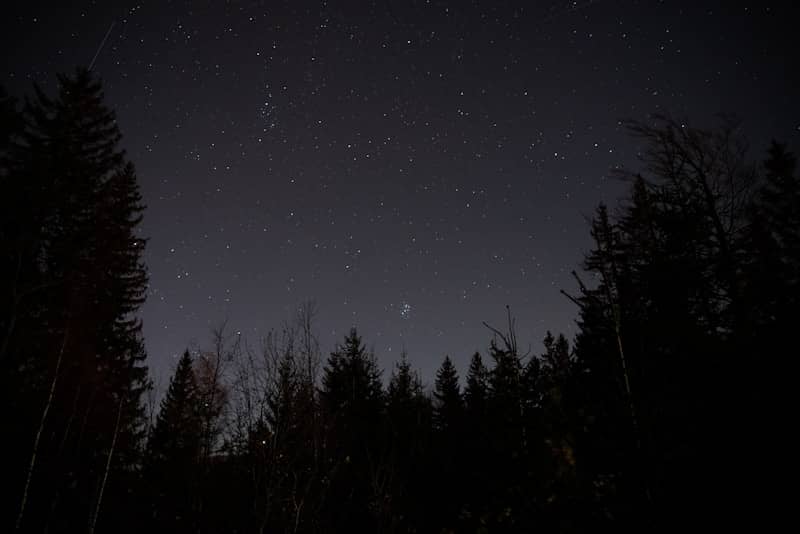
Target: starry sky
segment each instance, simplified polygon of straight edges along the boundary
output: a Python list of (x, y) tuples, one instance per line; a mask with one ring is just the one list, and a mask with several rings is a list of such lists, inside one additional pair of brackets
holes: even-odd
[(491, 334), (481, 323), (504, 325), (507, 304), (516, 318), (519, 339), (537, 352), (546, 329), (574, 336), (576, 309), (558, 290), (576, 287), (570, 274), (590, 246), (587, 221), (599, 201), (614, 205), (626, 189), (611, 170), (636, 167), (638, 147), (620, 124), (625, 119), (646, 120), (651, 113), (667, 113), (699, 125), (713, 125), (716, 112), (735, 112), (756, 151), (774, 137), (796, 148), (800, 139), (796, 26), (799, 11), (789, 3), (680, 1), (383, 1), (361, 2), (248, 1), (52, 2), (10, 0), (0, 7), (1, 81), (14, 95), (29, 93), (32, 81), (53, 92), (56, 73), (91, 64), (104, 83), (108, 104), (116, 110), (127, 155), (134, 162), (147, 209), (141, 232), (150, 239), (145, 257), (151, 278), (148, 299), (141, 312), (151, 367), (157, 377), (167, 372), (186, 346), (208, 346), (211, 328), (223, 322), (254, 345), (308, 299), (316, 300), (318, 333), (324, 354), (355, 324), (387, 370), (403, 350), (428, 383), (446, 353), (464, 373), (470, 354), (486, 348)]

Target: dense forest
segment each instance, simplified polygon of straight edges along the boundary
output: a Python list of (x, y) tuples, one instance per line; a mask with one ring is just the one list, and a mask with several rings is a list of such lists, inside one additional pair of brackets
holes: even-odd
[(379, 368), (366, 333), (353, 330), (326, 356), (315, 339), (314, 303), (303, 303), (296, 316), (253, 348), (223, 327), (215, 331), (211, 348), (180, 358), (159, 407), (155, 405), (137, 311), (146, 297), (145, 239), (137, 233), (144, 209), (133, 164), (126, 158), (113, 111), (104, 104), (101, 85), (86, 69), (60, 78), (57, 95), (38, 90), (22, 105), (3, 91), (0, 95), (0, 248), (0, 391), (3, 419), (1, 529), (5, 532), (372, 532), (647, 532), (737, 523), (763, 526), (780, 500), (774, 478), (785, 472), (791, 331), (800, 290), (800, 189), (794, 156), (777, 141), (752, 161), (737, 123), (724, 117), (711, 129), (694, 128), (664, 116), (627, 124), (642, 149), (639, 172), (624, 174), (630, 190), (618, 207), (599, 206), (589, 229), (594, 245), (563, 295), (575, 303), (579, 329), (574, 339), (548, 334), (541, 354), (523, 350), (511, 309), (506, 325), (486, 325), (487, 351), (475, 354), (462, 377), (447, 356), (428, 387), (404, 357), (388, 372)]

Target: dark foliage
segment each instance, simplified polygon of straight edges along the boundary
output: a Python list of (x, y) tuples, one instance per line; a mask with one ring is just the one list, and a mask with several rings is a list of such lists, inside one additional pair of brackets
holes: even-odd
[(120, 136), (113, 113), (103, 105), (100, 85), (86, 70), (78, 70), (73, 77), (60, 76), (58, 93), (51, 98), (39, 90), (20, 112), (3, 102), (3, 113), (13, 116), (3, 139), (2, 180), (2, 294), (1, 339), (2, 391), (16, 437), (12, 449), (3, 458), (9, 498), (4, 504), (4, 523), (25, 530), (93, 530), (97, 525), (111, 528), (137, 482), (145, 424), (141, 395), (149, 388), (140, 323), (134, 314), (144, 300), (147, 278), (141, 258), (145, 241), (135, 233), (143, 211), (133, 166), (118, 147)]
[(594, 244), (584, 261), (576, 295), (564, 294), (579, 307), (578, 332), (573, 342), (547, 332), (541, 353), (520, 352), (512, 314), (504, 331), (492, 328), (486, 358), (473, 354), (462, 385), (452, 360), (445, 356), (431, 389), (425, 386), (404, 355), (384, 383), (375, 358), (354, 328), (323, 364), (312, 327), (313, 305), (304, 305), (293, 323), (267, 337), (260, 354), (217, 330), (213, 350), (180, 358), (154, 423), (147, 428), (142, 397), (149, 387), (136, 311), (145, 297), (146, 275), (141, 260), (144, 241), (135, 233), (143, 211), (133, 168), (118, 147), (120, 136), (112, 113), (103, 105), (99, 84), (85, 71), (61, 78), (57, 96), (39, 92), (23, 108), (0, 92), (0, 179), (2, 183), (0, 359), (2, 396), (11, 431), (3, 457), (3, 531), (302, 532), (645, 532), (720, 527), (727, 521), (764, 528), (775, 496), (769, 477), (789, 453), (779, 432), (788, 420), (791, 332), (800, 293), (800, 189), (794, 155), (774, 142), (762, 166), (749, 162), (736, 124), (726, 119), (714, 130), (695, 129), (662, 117), (628, 126), (643, 144), (641, 172), (626, 175), (631, 193), (616, 210), (599, 205), (590, 229)]
[(198, 512), (191, 496), (198, 483), (198, 472), (202, 447), (202, 430), (201, 399), (190, 353), (186, 351), (178, 363), (161, 406), (149, 440), (144, 474), (149, 486), (152, 508), (148, 513), (160, 531), (179, 532), (196, 531), (195, 518)]

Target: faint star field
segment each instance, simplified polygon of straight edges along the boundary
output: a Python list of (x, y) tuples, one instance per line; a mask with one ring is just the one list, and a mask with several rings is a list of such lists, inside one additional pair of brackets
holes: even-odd
[(265, 2), (79, 3), (12, 2), (2, 8), (4, 53), (2, 83), (15, 95), (30, 91), (32, 81), (52, 92), (56, 73), (91, 61), (103, 80), (108, 104), (116, 110), (127, 154), (135, 164), (147, 208), (142, 229), (150, 278), (148, 300), (141, 311), (150, 364), (157, 373), (165, 374), (186, 346), (209, 344), (211, 328), (224, 321), (254, 344), (310, 297), (318, 304), (317, 326), (324, 354), (355, 324), (387, 370), (403, 349), (428, 383), (447, 353), (463, 373), (472, 352), (485, 349), (492, 335), (481, 322), (503, 325), (507, 304), (517, 318), (520, 338), (538, 350), (546, 329), (573, 335), (576, 310), (558, 291), (575, 287), (571, 274), (590, 245), (587, 220), (599, 202), (615, 203), (625, 186), (611, 177), (613, 168), (636, 166), (637, 147), (620, 122), (662, 112), (710, 126), (717, 112), (736, 112), (757, 150), (774, 137), (796, 146), (800, 132), (793, 8), (745, 7), (723, 2), (643, 2), (623, 0), (575, 2)]

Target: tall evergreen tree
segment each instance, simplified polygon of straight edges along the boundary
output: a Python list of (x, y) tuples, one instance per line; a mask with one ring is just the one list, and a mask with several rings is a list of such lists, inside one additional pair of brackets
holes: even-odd
[(381, 372), (374, 357), (363, 345), (360, 337), (355, 329), (351, 329), (344, 341), (330, 356), (323, 372), (321, 399), (324, 408), (332, 423), (355, 424), (361, 425), (368, 422), (362, 420), (361, 415), (373, 418), (380, 416), (383, 404), (383, 389), (381, 381)]
[(326, 428), (326, 454), (329, 485), (325, 493), (324, 512), (330, 529), (342, 528), (346, 525), (355, 529), (374, 530), (383, 508), (381, 489), (386, 485), (385, 474), (379, 470), (387, 465), (380, 460), (379, 440), (384, 407), (384, 397), (380, 371), (373, 354), (366, 350), (356, 330), (352, 329), (344, 340), (330, 356), (324, 369), (320, 397)]
[(143, 210), (134, 168), (118, 145), (121, 137), (113, 112), (104, 105), (100, 84), (84, 69), (71, 76), (59, 76), (58, 94), (52, 99), (36, 88), (36, 98), (24, 107), (24, 129), (10, 151), (4, 195), (17, 222), (4, 237), (18, 273), (12, 288), (22, 297), (12, 309), (13, 322), (5, 319), (4, 360), (14, 378), (12, 399), (27, 399), (27, 414), (20, 428), (30, 461), (16, 462), (28, 471), (18, 516), (20, 524), (48, 524), (56, 530), (113, 521), (116, 506), (122, 506), (138, 464), (144, 428), (144, 413), (140, 398), (148, 387), (140, 322), (134, 315), (144, 300), (147, 278), (142, 259), (144, 241), (137, 233)]
[(436, 374), (434, 393), (434, 421), (437, 429), (444, 433), (455, 431), (462, 423), (464, 407), (457, 371), (451, 359), (446, 356)]
[[(540, 359), (532, 358), (530, 363), (540, 361), (538, 380), (529, 382), (536, 390), (540, 402), (538, 407), (531, 415), (528, 424), (538, 423), (539, 427), (531, 426), (530, 435), (538, 434), (544, 437), (542, 444), (546, 450), (535, 451), (538, 457), (533, 459), (537, 464), (540, 477), (549, 481), (545, 488), (547, 501), (554, 514), (567, 516), (575, 514), (568, 502), (576, 491), (575, 468), (575, 442), (573, 431), (575, 426), (570, 413), (569, 396), (573, 370), (569, 344), (563, 333), (555, 337), (548, 331), (544, 339), (545, 352)], [(534, 450), (537, 444), (534, 438), (530, 447)]]
[(519, 432), (521, 427), (522, 409), (522, 376), (523, 366), (521, 360), (514, 347), (500, 347), (493, 339), (488, 350), (494, 362), (494, 366), (489, 374), (489, 391), (490, 409), (493, 421), (506, 429), (501, 436), (494, 436), (504, 440), (511, 439), (512, 441), (505, 444), (512, 446), (513, 455), (518, 455), (524, 446), (521, 436), (512, 437), (512, 433)]
[(488, 394), (488, 388), (489, 384), (488, 379), (489, 373), (480, 355), (477, 351), (471, 358), (466, 380), (466, 386), (464, 392), (465, 405), (470, 418), (474, 421), (485, 417), (485, 413)]
[[(750, 210), (750, 221), (741, 250), (742, 264), (743, 307), (746, 311), (745, 327), (736, 335), (736, 342), (750, 363), (738, 381), (737, 424), (749, 429), (739, 440), (739, 449), (762, 461), (742, 465), (738, 478), (751, 487), (774, 488), (767, 474), (782, 469), (782, 459), (794, 454), (789, 447), (782, 447), (780, 443), (788, 444), (790, 440), (778, 438), (767, 443), (760, 437), (784, 428), (787, 420), (792, 417), (792, 359), (776, 357), (795, 344), (793, 327), (800, 299), (800, 177), (797, 173), (797, 159), (786, 147), (773, 141), (763, 164), (763, 175)], [(763, 491), (749, 503), (752, 509), (768, 510), (780, 496), (780, 491)]]
[(797, 159), (784, 145), (773, 141), (768, 152), (768, 156), (763, 165), (765, 173), (763, 184), (759, 191), (757, 202), (775, 240), (784, 252), (783, 257), (789, 268), (785, 274), (788, 282), (793, 285), (798, 284), (800, 255), (800, 212), (800, 180), (797, 175)]
[(471, 358), (467, 374), (464, 395), (466, 424), (465, 425), (465, 441), (464, 454), (466, 458), (463, 467), (470, 492), (459, 514), (463, 522), (462, 529), (475, 530), (487, 524), (490, 513), (488, 501), (492, 494), (491, 482), (493, 477), (492, 454), (490, 443), (490, 419), (488, 398), (489, 384), (489, 372), (479, 352), (475, 352)]
[(160, 531), (191, 532), (196, 526), (195, 515), (197, 511), (194, 506), (198, 490), (197, 472), (202, 448), (202, 435), (201, 400), (193, 367), (193, 359), (187, 349), (179, 360), (160, 408), (148, 445), (148, 459), (145, 472), (152, 489), (153, 505), (153, 520)]
[(395, 428), (394, 432), (402, 439), (408, 439), (409, 436), (402, 436), (427, 425), (428, 421), (429, 401), (424, 393), (422, 383), (417, 373), (413, 371), (405, 353), (403, 353), (390, 377), (386, 393), (387, 413), (390, 422)]
[(743, 249), (746, 276), (747, 306), (749, 313), (749, 324), (756, 327), (763, 340), (774, 339), (778, 348), (781, 342), (789, 342), (791, 316), (800, 302), (800, 229), (800, 180), (796, 174), (797, 160), (785, 147), (773, 141), (764, 164), (764, 176), (750, 211), (750, 224)]
[[(753, 276), (744, 276), (753, 254), (746, 235), (753, 235), (750, 217), (756, 172), (746, 158), (745, 144), (736, 132), (736, 124), (726, 121), (716, 130), (703, 130), (658, 117), (654, 123), (633, 125), (632, 131), (644, 141), (642, 174), (634, 175), (631, 195), (619, 212), (613, 216), (601, 206), (591, 228), (595, 245), (583, 266), (599, 280), (597, 287), (581, 287), (581, 330), (576, 341), (577, 366), (576, 383), (582, 384), (572, 390), (584, 397), (583, 412), (591, 429), (579, 438), (579, 463), (584, 473), (594, 471), (595, 482), (616, 480), (614, 484), (602, 483), (617, 495), (607, 502), (627, 503), (614, 516), (631, 519), (630, 529), (653, 528), (647, 521), (677, 517), (666, 512), (677, 508), (709, 515), (708, 491), (699, 488), (718, 488), (712, 494), (734, 498), (730, 491), (736, 479), (727, 467), (748, 448), (732, 448), (731, 443), (743, 443), (731, 430), (744, 423), (751, 427), (750, 403), (742, 393), (752, 377), (751, 359), (759, 342), (753, 342), (753, 311), (758, 310), (757, 298), (748, 303), (748, 287)], [(694, 477), (699, 483), (682, 490), (685, 480)], [(769, 241), (751, 237), (750, 243)], [(764, 224), (761, 235), (769, 235)]]
[(179, 360), (172, 376), (165, 396), (162, 400), (155, 424), (148, 445), (149, 462), (162, 466), (185, 462), (196, 464), (201, 447), (200, 397), (193, 367), (193, 359), (187, 349)]
[(434, 398), (433, 408), (435, 437), (435, 447), (433, 456), (434, 464), (432, 476), (435, 486), (440, 517), (439, 522), (443, 530), (454, 530), (458, 524), (457, 520), (462, 507), (466, 501), (469, 494), (466, 472), (475, 459), (465, 454), (466, 426), (465, 408), (457, 371), (451, 359), (447, 355), (437, 371), (433, 394)]
[(491, 452), (489, 457), (492, 468), (491, 486), (492, 505), (491, 522), (500, 528), (520, 528), (524, 516), (532, 512), (531, 507), (526, 502), (530, 496), (525, 489), (526, 470), (528, 459), (529, 438), (524, 418), (523, 365), (512, 333), (502, 337), (502, 346), (495, 337), (490, 343), (489, 352), (494, 364), (489, 374), (488, 423)]
[(418, 375), (412, 368), (404, 352), (390, 377), (386, 395), (386, 419), (388, 429), (382, 449), (384, 466), (383, 470), (389, 483), (389, 499), (385, 499), (385, 513), (381, 527), (407, 530), (431, 516), (431, 501), (420, 497), (430, 492), (430, 487), (426, 483), (430, 468), (428, 457), (430, 450), (432, 406)]

